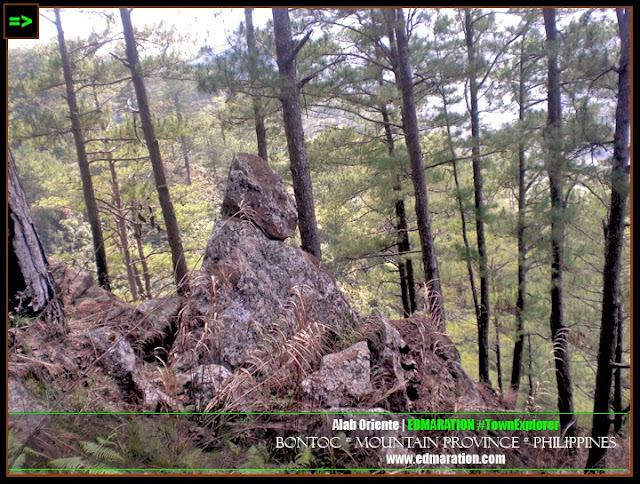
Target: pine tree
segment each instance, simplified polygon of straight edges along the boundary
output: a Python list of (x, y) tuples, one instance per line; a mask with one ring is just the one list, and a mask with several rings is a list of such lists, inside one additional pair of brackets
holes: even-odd
[(572, 437), (576, 430), (573, 399), (573, 389), (570, 368), (568, 337), (568, 329), (564, 321), (562, 276), (564, 269), (564, 197), (563, 178), (566, 166), (562, 146), (562, 126), (560, 76), (558, 65), (558, 56), (559, 44), (556, 26), (556, 9), (544, 9), (543, 13), (546, 33), (546, 42), (548, 62), (548, 119), (545, 131), (546, 153), (546, 166), (549, 179), (551, 208), (551, 310), (550, 323), (553, 347), (558, 395), (558, 406), (562, 431), (564, 437)]
[[(253, 24), (253, 8), (245, 8), (246, 37), (248, 58), (249, 78), (251, 85), (255, 85), (259, 79), (258, 66), (258, 51), (257, 51), (255, 30)], [(258, 156), (268, 161), (267, 136), (266, 137), (265, 116), (262, 100), (257, 96), (252, 96), (252, 102), (256, 135), (258, 148)]]
[(155, 181), (166, 229), (172, 256), (175, 283), (179, 294), (184, 295), (189, 293), (189, 279), (183, 246), (165, 172), (157, 137), (155, 133), (149, 105), (141, 65), (139, 60), (133, 28), (131, 21), (131, 11), (127, 9), (120, 9), (126, 45), (127, 65), (131, 72), (133, 84), (135, 89), (144, 137), (150, 155)]
[(409, 57), (409, 47), (402, 8), (397, 10), (388, 10), (389, 23), (393, 28), (398, 55), (398, 83), (402, 93), (403, 109), (402, 113), (405, 138), (411, 164), (411, 171), (415, 194), (415, 208), (420, 238), (429, 304), (429, 308), (434, 319), (442, 330), (446, 330), (446, 323), (444, 301), (431, 229), (431, 220), (429, 211), (427, 189), (425, 177), (422, 150), (420, 144), (420, 137), (414, 96), (412, 70)]
[(296, 57), (311, 35), (311, 30), (300, 40), (295, 43), (292, 37), (288, 8), (273, 8), (274, 32), (276, 43), (277, 63), (281, 78), (280, 100), (282, 104), (284, 124), (287, 141), (294, 192), (298, 213), (302, 249), (321, 259), (321, 247), (316, 218), (312, 184), (307, 156), (299, 101), (300, 85), (297, 78), (296, 63)]
[[(621, 339), (617, 329), (621, 323), (618, 318), (619, 312), (620, 263), (624, 236), (626, 205), (629, 189), (629, 135), (631, 99), (630, 94), (630, 9), (617, 9), (621, 53), (618, 71), (618, 96), (616, 112), (616, 126), (614, 140), (613, 166), (611, 173), (611, 200), (605, 247), (605, 264), (603, 272), (603, 298), (600, 339), (594, 401), (594, 411), (591, 437), (597, 440), (608, 435), (610, 426), (609, 406), (613, 368), (611, 363), (614, 358), (616, 338)], [(590, 449), (586, 467), (586, 471), (594, 471), (600, 468), (606, 467), (604, 459), (607, 451), (605, 446), (594, 446)]]
[(8, 241), (9, 245), (8, 256), (8, 309), (12, 312), (17, 309), (18, 313), (25, 313), (40, 317), (45, 323), (45, 332), (52, 337), (62, 337), (68, 330), (66, 319), (62, 302), (56, 295), (56, 287), (37, 231), (35, 227), (19, 177), (12, 152), (9, 150), (8, 190)]
[(66, 88), (66, 97), (69, 108), (72, 129), (81, 177), (86, 208), (92, 234), (98, 280), (100, 286), (110, 291), (110, 285), (105, 246), (101, 223), (85, 146), (85, 143), (80, 120), (80, 112), (77, 104), (70, 58), (67, 49), (60, 17), (60, 9), (55, 9), (56, 25)]

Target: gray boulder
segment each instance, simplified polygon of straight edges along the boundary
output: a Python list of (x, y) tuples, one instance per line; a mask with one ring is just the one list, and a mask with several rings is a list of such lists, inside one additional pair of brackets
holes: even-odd
[(175, 295), (166, 298), (152, 299), (138, 305), (131, 319), (132, 327), (128, 332), (128, 338), (139, 355), (149, 362), (155, 362), (156, 358), (166, 361), (169, 350), (174, 340), (178, 325), (177, 320), (182, 304), (181, 296)]
[(101, 327), (86, 332), (78, 338), (85, 347), (92, 348), (95, 358), (104, 369), (116, 382), (124, 394), (125, 400), (131, 403), (139, 403), (143, 400), (144, 392), (140, 386), (140, 379), (137, 367), (135, 353), (127, 340), (117, 333), (105, 327)]
[(182, 318), (186, 323), (174, 346), (174, 353), (181, 358), (196, 357), (185, 363), (186, 367), (201, 364), (222, 363), (233, 369), (246, 363), (254, 350), (292, 336), (317, 322), (329, 332), (339, 334), (354, 325), (358, 318), (335, 281), (314, 257), (299, 249), (269, 238), (257, 227), (248, 221), (235, 218), (226, 218), (217, 222), (209, 239), (199, 277), (195, 278), (187, 314)]
[(297, 223), (297, 210), (282, 181), (276, 172), (260, 157), (244, 153), (238, 153), (234, 155), (228, 178), (222, 209), (222, 216), (235, 216), (249, 219), (262, 229), (269, 238), (284, 240), (295, 235)]
[(325, 407), (356, 406), (359, 401), (368, 395), (374, 390), (371, 381), (370, 351), (366, 342), (362, 341), (338, 353), (330, 354), (323, 357), (320, 370), (312, 374), (302, 382), (302, 389), (315, 404)]

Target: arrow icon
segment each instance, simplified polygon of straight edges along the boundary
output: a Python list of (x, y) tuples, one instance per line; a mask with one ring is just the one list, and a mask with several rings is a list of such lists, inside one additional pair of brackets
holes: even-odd
[[(31, 24), (32, 24), (33, 20), (30, 18), (23, 15), (19, 17), (9, 17), (9, 26), (18, 26), (22, 28), (23, 28)], [(22, 24), (21, 22), (22, 19)]]

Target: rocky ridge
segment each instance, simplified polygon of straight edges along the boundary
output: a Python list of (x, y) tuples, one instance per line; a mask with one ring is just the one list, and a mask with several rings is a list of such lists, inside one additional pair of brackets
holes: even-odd
[[(166, 411), (199, 410), (251, 411), (351, 409), (403, 412), (447, 411), (500, 405), (493, 396), (481, 391), (461, 367), (459, 354), (446, 334), (440, 333), (427, 317), (417, 315), (405, 320), (391, 321), (379, 312), (364, 318), (352, 309), (334, 279), (317, 259), (285, 241), (295, 233), (296, 219), (295, 204), (277, 174), (259, 157), (238, 153), (232, 163), (221, 215), (208, 241), (201, 269), (192, 274), (192, 294), (185, 298), (175, 296), (143, 302), (134, 308), (96, 286), (89, 275), (57, 264), (52, 269), (69, 315), (70, 333), (62, 350), (60, 344), (38, 339), (35, 325), (11, 330), (13, 356), (10, 360), (10, 382), (22, 402), (27, 398), (23, 380), (36, 375), (67, 374), (62, 392), (78, 385), (78, 379), (99, 370), (116, 385), (102, 390), (104, 398), (92, 400), (83, 410), (125, 410)], [(25, 364), (21, 349), (29, 340), (30, 364)], [(55, 410), (68, 408), (63, 398)], [(19, 404), (10, 398), (10, 411)]]

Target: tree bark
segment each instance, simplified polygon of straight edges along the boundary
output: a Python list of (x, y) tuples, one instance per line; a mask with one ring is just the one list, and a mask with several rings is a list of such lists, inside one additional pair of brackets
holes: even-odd
[[(623, 422), (622, 407), (622, 376), (621, 374), (622, 368), (617, 368), (615, 371), (614, 382), (613, 411), (616, 413), (614, 417), (614, 431), (617, 435), (621, 434)], [(618, 301), (617, 333), (615, 357), (615, 362), (618, 364), (622, 364), (622, 350), (623, 330), (621, 304)]]
[(72, 131), (75, 143), (83, 190), (83, 194), (92, 235), (98, 283), (102, 287), (110, 292), (110, 284), (105, 247), (98, 207), (96, 200), (82, 131), (71, 69), (71, 64), (60, 19), (60, 10), (55, 8), (56, 27), (66, 89), (66, 97), (69, 108)]
[[(630, 94), (630, 9), (617, 9), (618, 22), (621, 45), (618, 86), (618, 96), (616, 114), (616, 126), (614, 138), (614, 151), (611, 178), (612, 191), (605, 247), (606, 254), (603, 275), (603, 298), (600, 339), (594, 401), (594, 413), (592, 423), (592, 438), (597, 439), (608, 435), (610, 427), (609, 403), (612, 379), (612, 367), (610, 363), (614, 358), (615, 346), (617, 333), (619, 308), (620, 263), (623, 244), (627, 196), (629, 191), (629, 176), (627, 170), (629, 159), (629, 135), (631, 99)], [(605, 467), (606, 448), (595, 446), (590, 449), (586, 467), (587, 472), (593, 472)]]
[(188, 272), (180, 232), (172, 201), (159, 147), (152, 120), (141, 66), (139, 61), (131, 18), (131, 11), (125, 8), (120, 9), (126, 46), (127, 61), (132, 75), (132, 79), (136, 94), (143, 132), (150, 157), (160, 204), (164, 220), (172, 256), (175, 284), (180, 295), (186, 295), (190, 292)]
[[(398, 265), (401, 288), (401, 298), (403, 306), (403, 317), (408, 317), (417, 310), (414, 276), (411, 258), (407, 255), (411, 249), (408, 232), (408, 227), (404, 199), (401, 194), (401, 189), (400, 178), (393, 189), (398, 195), (395, 205), (397, 238), (397, 242), (396, 246), (399, 254)], [(389, 113), (386, 104), (380, 107), (382, 115), (385, 134), (385, 141), (389, 157), (393, 156), (395, 147), (395, 143), (392, 135)]]
[(481, 382), (491, 384), (489, 370), (489, 332), (490, 310), (488, 257), (487, 252), (485, 230), (485, 208), (483, 196), (483, 177), (481, 167), (480, 132), (477, 79), (476, 78), (476, 59), (473, 22), (470, 9), (465, 9), (465, 38), (467, 47), (471, 126), (472, 138), (472, 160), (474, 184), (474, 193), (477, 242), (479, 262), (480, 292), (480, 303), (477, 323), (478, 329), (479, 364), (479, 378)]
[[(151, 279), (146, 257), (144, 251), (144, 247), (142, 233), (142, 226), (140, 223), (134, 222), (133, 227), (133, 231), (134, 237), (136, 241), (136, 245), (138, 250), (138, 256), (142, 266), (143, 272), (143, 276), (145, 285), (146, 299), (152, 299)], [(135, 221), (136, 215), (134, 212), (133, 217)]]
[(565, 165), (562, 146), (562, 130), (560, 78), (558, 63), (558, 46), (555, 8), (543, 9), (546, 37), (546, 44), (548, 60), (548, 121), (545, 129), (546, 157), (546, 166), (549, 178), (551, 207), (551, 307), (550, 324), (553, 346), (558, 396), (558, 406), (563, 436), (568, 437), (575, 435), (575, 425), (572, 384), (569, 359), (568, 332), (563, 315), (563, 292), (562, 275), (563, 271), (564, 219), (563, 180)]
[(115, 160), (113, 160), (111, 152), (107, 152), (107, 156), (110, 170), (112, 187), (112, 194), (113, 204), (117, 212), (116, 217), (116, 224), (122, 248), (123, 255), (126, 268), (128, 282), (133, 301), (137, 301), (139, 297), (138, 290), (136, 283), (134, 269), (131, 257), (126, 220), (123, 211), (121, 201), (119, 184), (115, 164)]
[(180, 133), (179, 139), (180, 143), (181, 151), (183, 156), (185, 169), (185, 173), (187, 185), (192, 185), (190, 166), (189, 155), (189, 141), (187, 137), (182, 133), (182, 122), (183, 120), (181, 107), (180, 102), (179, 94), (180, 93), (176, 92), (173, 97), (174, 104), (176, 111), (176, 117), (179, 125)]
[(425, 274), (427, 295), (429, 307), (432, 317), (442, 331), (446, 330), (445, 308), (431, 228), (431, 223), (428, 202), (427, 188), (424, 171), (423, 158), (420, 142), (420, 138), (412, 80), (412, 69), (410, 63), (408, 39), (405, 30), (405, 24), (402, 9), (397, 9), (389, 12), (394, 18), (390, 19), (396, 41), (398, 63), (397, 80), (401, 90), (403, 103), (402, 115), (405, 134), (405, 141), (409, 155), (415, 195), (415, 207)]
[(297, 206), (302, 249), (321, 260), (321, 245), (317, 225), (309, 163), (307, 156), (299, 100), (299, 89), (298, 85), (295, 59), (297, 53), (308, 37), (304, 38), (295, 45), (292, 36), (289, 16), (287, 8), (272, 8), (276, 45), (277, 63), (281, 79), (280, 100), (283, 107), (284, 126), (287, 140), (295, 199)]
[(472, 265), (472, 256), (470, 244), (467, 233), (467, 224), (466, 217), (458, 173), (457, 161), (457, 154), (453, 142), (453, 137), (451, 131), (451, 126), (449, 117), (448, 104), (443, 83), (439, 87), (443, 103), (443, 110), (445, 118), (449, 150), (452, 160), (452, 165), (456, 194), (456, 199), (461, 221), (461, 228), (463, 241), (465, 249), (465, 258), (476, 318), (478, 321), (480, 311), (474, 272)]
[(494, 325), (496, 334), (495, 339), (496, 370), (497, 377), (498, 383), (498, 387), (501, 397), (504, 395), (501, 359), (501, 354), (500, 331), (501, 329), (497, 314), (494, 314)]
[(8, 203), (8, 266), (8, 310), (39, 317), (44, 321), (46, 333), (51, 337), (60, 337), (68, 332), (62, 301), (56, 297), (56, 286), (49, 270), (49, 266), (29, 209), (25, 194), (21, 185), (12, 153), (9, 150)]
[[(249, 79), (252, 87), (254, 89), (259, 77), (257, 71), (258, 61), (258, 53), (256, 45), (255, 31), (253, 24), (253, 8), (245, 8), (246, 36), (248, 53), (249, 69)], [(256, 94), (252, 96), (252, 103), (254, 114), (255, 129), (256, 133), (258, 150), (258, 156), (268, 162), (267, 138), (266, 135), (265, 118), (261, 101), (258, 95)]]
[(520, 384), (522, 370), (524, 347), (524, 315), (526, 304), (526, 275), (527, 277), (525, 236), (526, 190), (525, 178), (526, 174), (526, 159), (523, 126), (525, 115), (526, 96), (525, 85), (524, 54), (525, 43), (523, 36), (521, 47), (519, 73), (519, 119), (520, 127), (518, 135), (518, 212), (517, 233), (518, 255), (518, 286), (516, 308), (516, 341), (514, 345), (512, 371), (510, 384), (516, 400)]

